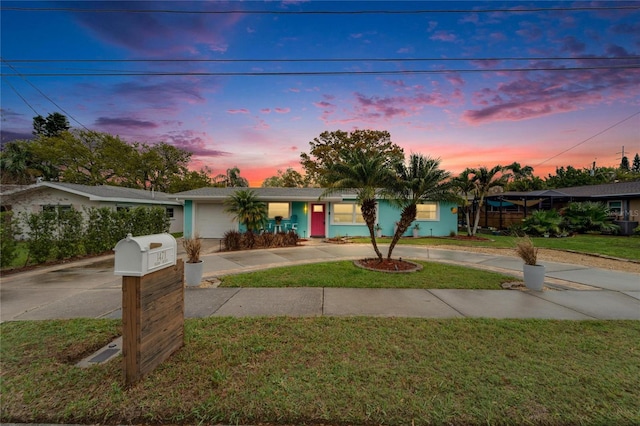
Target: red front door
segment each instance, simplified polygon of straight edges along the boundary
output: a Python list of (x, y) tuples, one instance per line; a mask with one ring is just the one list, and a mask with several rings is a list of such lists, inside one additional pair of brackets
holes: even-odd
[(325, 204), (311, 204), (311, 237), (325, 237)]

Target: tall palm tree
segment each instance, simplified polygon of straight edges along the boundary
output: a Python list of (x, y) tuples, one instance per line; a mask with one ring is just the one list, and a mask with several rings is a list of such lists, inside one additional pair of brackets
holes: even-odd
[(502, 175), (500, 176), (496, 176), (503, 171), (504, 167), (497, 165), (490, 169), (483, 167), (468, 169), (469, 173), (473, 175), (472, 180), (475, 187), (474, 191), (476, 200), (478, 201), (478, 208), (476, 212), (473, 229), (472, 230), (472, 235), (476, 234), (480, 216), (480, 211), (485, 199), (491, 188), (504, 185), (506, 181), (506, 177)]
[(393, 165), (389, 159), (379, 155), (371, 155), (363, 150), (345, 151), (340, 152), (340, 160), (330, 166), (327, 175), (328, 188), (322, 193), (321, 199), (335, 192), (351, 189), (356, 191), (356, 203), (360, 205), (362, 216), (369, 230), (371, 241), (378, 259), (382, 261), (382, 254), (377, 246), (374, 227), (376, 223), (376, 189), (391, 186), (394, 178), (393, 173)]
[(453, 190), (457, 197), (457, 201), (465, 218), (465, 223), (467, 230), (467, 235), (472, 236), (471, 221), (470, 217), (472, 202), (474, 196), (475, 185), (470, 176), (470, 170), (466, 169), (458, 176), (453, 179), (451, 183), (453, 188)]
[(445, 181), (451, 176), (448, 172), (440, 169), (440, 159), (435, 159), (418, 154), (411, 154), (408, 164), (396, 164), (396, 170), (397, 180), (395, 186), (392, 190), (390, 200), (402, 209), (400, 219), (397, 223), (397, 227), (388, 250), (387, 259), (391, 259), (392, 252), (400, 238), (417, 217), (417, 203), (428, 200), (436, 201), (451, 200), (452, 196), (449, 191), (451, 185)]
[(227, 199), (225, 201), (225, 211), (234, 215), (234, 219), (245, 225), (248, 231), (252, 231), (261, 228), (266, 224), (268, 215), (267, 204), (258, 200), (257, 196), (253, 190), (245, 189), (247, 190), (238, 190)]

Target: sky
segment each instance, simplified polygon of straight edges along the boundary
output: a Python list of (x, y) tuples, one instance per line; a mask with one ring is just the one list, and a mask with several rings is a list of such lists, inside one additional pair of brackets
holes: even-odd
[(578, 168), (619, 165), (623, 151), (631, 159), (640, 149), (640, 2), (420, 1), (272, 1), (268, 2), (136, 1), (31, 2), (1, 1), (1, 141), (31, 137), (33, 116), (59, 112), (65, 114), (73, 127), (111, 133), (129, 142), (166, 142), (194, 153), (190, 168), (211, 167), (214, 176), (236, 166), (253, 187), (287, 167), (301, 171), (300, 156), (323, 131), (386, 130), (406, 154), (417, 153), (441, 159), (442, 168), (456, 174), (469, 167), (516, 163), (533, 166), (537, 176), (554, 175), (556, 167), (571, 165)]

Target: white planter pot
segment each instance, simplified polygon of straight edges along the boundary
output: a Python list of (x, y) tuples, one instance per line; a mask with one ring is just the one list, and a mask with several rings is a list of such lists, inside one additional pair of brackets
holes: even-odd
[(523, 267), (524, 280), (526, 287), (532, 290), (537, 291), (541, 291), (543, 290), (545, 274), (545, 267), (542, 265), (530, 265), (524, 264)]
[(419, 231), (418, 229), (414, 229), (412, 230), (413, 238), (418, 238), (419, 236)]
[(377, 238), (381, 238), (382, 236), (382, 231), (380, 230), (376, 230), (376, 236)]
[(184, 263), (185, 282), (187, 286), (199, 286), (202, 280), (203, 274), (203, 262), (202, 260), (197, 263)]

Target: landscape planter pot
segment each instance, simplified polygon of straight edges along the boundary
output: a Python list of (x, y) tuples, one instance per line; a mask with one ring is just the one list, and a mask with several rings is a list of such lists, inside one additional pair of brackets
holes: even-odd
[(541, 291), (543, 290), (545, 274), (545, 269), (544, 265), (530, 265), (524, 264), (523, 267), (524, 280), (526, 287), (532, 290), (537, 291)]
[(202, 280), (203, 276), (203, 262), (202, 260), (196, 263), (184, 263), (185, 282), (187, 286), (199, 286)]
[(377, 238), (381, 238), (382, 236), (382, 230), (376, 230), (376, 236)]
[(418, 238), (419, 236), (419, 231), (418, 229), (414, 229), (412, 230), (413, 238)]

